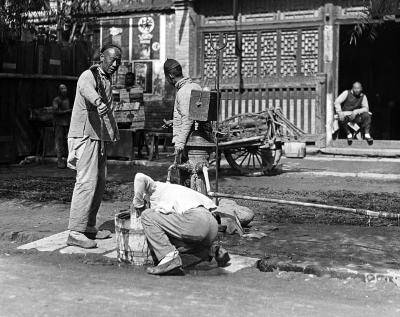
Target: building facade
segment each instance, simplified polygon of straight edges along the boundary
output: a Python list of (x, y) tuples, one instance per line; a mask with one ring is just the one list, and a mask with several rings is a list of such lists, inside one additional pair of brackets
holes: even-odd
[[(332, 144), (333, 102), (339, 92), (350, 87), (352, 82), (358, 80), (363, 82), (367, 93), (378, 115), (382, 109), (377, 106), (380, 95), (389, 96), (398, 103), (400, 98), (381, 82), (389, 79), (382, 74), (377, 77), (373, 70), (369, 71), (365, 51), (376, 49), (367, 43), (365, 47), (351, 48), (349, 31), (364, 18), (363, 0), (255, 0), (237, 1), (237, 20), (233, 15), (233, 0), (207, 0), (187, 1), (159, 0), (109, 0), (103, 2), (104, 11), (94, 32), (94, 40), (98, 48), (110, 41), (123, 47), (123, 65), (115, 80), (122, 81), (125, 72), (130, 71), (135, 73), (137, 83), (141, 85), (152, 99), (172, 100), (172, 89), (165, 84), (162, 67), (166, 58), (175, 58), (182, 64), (185, 75), (193, 77), (206, 87), (215, 85), (216, 72), (215, 45), (225, 45), (220, 63), (222, 95), (220, 119), (224, 119), (236, 114), (261, 111), (270, 107), (279, 107), (290, 120), (307, 133), (308, 141), (324, 147)], [(395, 14), (389, 16), (391, 32), (398, 32), (398, 18)], [(389, 40), (381, 45), (389, 45), (394, 57), (399, 47), (391, 45)], [(394, 73), (390, 80), (392, 87), (395, 80)], [(395, 68), (400, 70), (400, 65), (397, 61)], [(392, 139), (398, 136), (394, 133)]]

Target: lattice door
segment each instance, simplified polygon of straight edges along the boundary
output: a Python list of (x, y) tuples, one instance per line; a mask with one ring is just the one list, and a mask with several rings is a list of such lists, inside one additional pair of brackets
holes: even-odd
[(242, 34), (242, 64), (241, 68), (243, 77), (257, 77), (258, 71), (257, 59), (258, 55), (258, 37), (257, 33), (246, 33)]
[(220, 35), (215, 33), (213, 34), (208, 34), (204, 36), (204, 40), (203, 42), (204, 47), (203, 51), (204, 61), (203, 76), (206, 78), (214, 78), (216, 75), (216, 71), (215, 52), (212, 47), (215, 42), (219, 39)]
[[(247, 80), (254, 79), (260, 80), (272, 76), (286, 77), (295, 76), (314, 76), (319, 72), (320, 66), (320, 28), (306, 29), (284, 30), (256, 31), (248, 31), (241, 33), (241, 64), (239, 68), (239, 59), (236, 55), (236, 33), (227, 33), (227, 46), (222, 55), (221, 75), (223, 82), (236, 81), (240, 69), (243, 79)], [(215, 78), (216, 74), (215, 55), (209, 35), (205, 33), (203, 37), (203, 55), (202, 73), (205, 78)], [(222, 33), (215, 32), (210, 35), (213, 41), (222, 40)]]
[(270, 76), (277, 75), (277, 40), (278, 38), (276, 30), (271, 32), (261, 32), (260, 43), (260, 77), (265, 77)]
[(222, 51), (222, 78), (227, 79), (229, 79), (237, 77), (238, 73), (238, 59), (235, 53), (235, 47), (236, 43), (235, 39), (236, 37), (234, 33), (229, 33), (231, 34), (227, 34), (227, 44), (226, 48)]
[(319, 63), (318, 64), (319, 44), (319, 34), (318, 30), (303, 30), (301, 34), (301, 73), (305, 75), (313, 75), (318, 73)]
[(281, 70), (281, 75), (286, 76), (293, 76), (297, 74), (297, 62), (298, 36), (297, 31), (284, 31), (281, 35), (281, 44), (280, 48), (281, 54), (281, 62), (280, 66)]

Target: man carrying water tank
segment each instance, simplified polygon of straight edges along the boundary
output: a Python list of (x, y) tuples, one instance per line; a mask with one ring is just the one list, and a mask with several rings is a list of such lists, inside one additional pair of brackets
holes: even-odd
[[(191, 92), (193, 90), (202, 90), (200, 86), (192, 81), (189, 77), (184, 77), (183, 75), (182, 68), (178, 61), (168, 58), (164, 64), (164, 73), (167, 82), (176, 88), (176, 94), (174, 106), (173, 123), (173, 136), (172, 143), (174, 144), (176, 161), (180, 163), (187, 161), (186, 145), (189, 135), (192, 130), (194, 121), (189, 118), (189, 111)], [(180, 184), (187, 186), (191, 186), (186, 182), (190, 182), (188, 173), (180, 171)]]

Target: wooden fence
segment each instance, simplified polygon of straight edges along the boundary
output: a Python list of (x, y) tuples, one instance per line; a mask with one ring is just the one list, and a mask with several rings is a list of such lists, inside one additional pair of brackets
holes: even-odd
[(222, 86), (220, 117), (221, 121), (235, 115), (245, 113), (256, 113), (267, 109), (276, 108), (280, 108), (285, 116), (287, 118), (300, 129), (307, 133), (307, 141), (314, 142), (319, 145), (323, 145), (326, 136), (325, 129), (325, 75), (319, 75), (307, 78), (303, 77), (297, 78), (296, 77), (280, 79), (276, 79), (272, 82), (267, 84), (245, 84), (244, 89), (240, 92), (239, 88), (231, 85)]
[(89, 65), (91, 58), (91, 52), (89, 44), (85, 42), (63, 43), (59, 43), (53, 42), (43, 43), (36, 41), (30, 42), (8, 42), (0, 43), (0, 73), (38, 74), (76, 76), (83, 72)]

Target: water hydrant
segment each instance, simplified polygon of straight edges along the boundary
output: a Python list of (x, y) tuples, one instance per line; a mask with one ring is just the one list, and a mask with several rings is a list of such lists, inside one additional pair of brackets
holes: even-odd
[(176, 169), (190, 173), (190, 188), (197, 191), (203, 193), (201, 194), (207, 195), (206, 178), (208, 179), (208, 174), (207, 170), (209, 165), (209, 157), (211, 153), (215, 150), (215, 144), (207, 139), (206, 133), (196, 130), (191, 133), (186, 144), (186, 148), (188, 152), (188, 161), (181, 164), (175, 163), (169, 167), (168, 172), (167, 182), (170, 182), (170, 175), (173, 169)]

